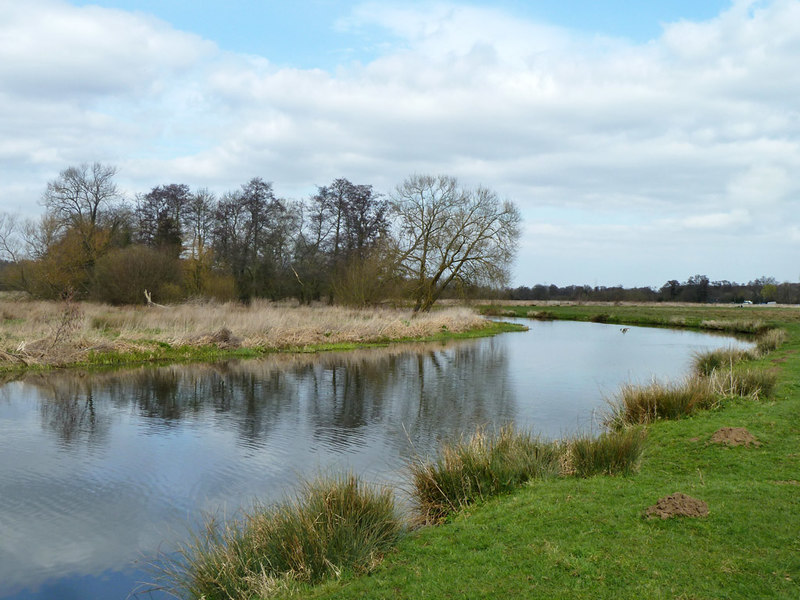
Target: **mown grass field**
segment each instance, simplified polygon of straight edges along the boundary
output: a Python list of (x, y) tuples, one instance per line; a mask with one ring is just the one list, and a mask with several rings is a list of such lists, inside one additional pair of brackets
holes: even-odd
[[(316, 587), (287, 590), (286, 596), (309, 598), (411, 598), (422, 599), (525, 598), (672, 598), (676, 599), (757, 598), (800, 598), (800, 309), (764, 307), (569, 306), (547, 308), (553, 318), (596, 320), (599, 314), (607, 322), (639, 324), (698, 326), (704, 321), (731, 322), (758, 321), (787, 331), (788, 339), (780, 348), (748, 366), (778, 370), (779, 384), (770, 397), (759, 401), (736, 399), (688, 418), (652, 423), (640, 472), (630, 476), (601, 476), (534, 481), (519, 490), (467, 508), (442, 526), (422, 528), (407, 535), (371, 575), (334, 580)], [(708, 502), (708, 517), (646, 520), (643, 512), (657, 500), (678, 491)], [(729, 447), (710, 443), (710, 438), (719, 428), (746, 427), (762, 445)], [(494, 311), (532, 311), (537, 307), (508, 307)]]

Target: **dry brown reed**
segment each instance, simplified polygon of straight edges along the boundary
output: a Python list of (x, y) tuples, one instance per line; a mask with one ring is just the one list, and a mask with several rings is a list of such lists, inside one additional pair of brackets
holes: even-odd
[(429, 337), (443, 331), (457, 333), (484, 327), (487, 321), (468, 308), (450, 308), (414, 316), (410, 310), (385, 308), (363, 309), (323, 306), (302, 306), (255, 301), (248, 305), (236, 303), (188, 303), (161, 308), (128, 306), (120, 307), (88, 302), (80, 303), (80, 313), (71, 325), (68, 336), (54, 331), (66, 310), (63, 302), (0, 300), (0, 362), (14, 360), (36, 363), (67, 362), (76, 360), (90, 351), (117, 351), (146, 350), (160, 343), (174, 347), (187, 345), (273, 349), (301, 348), (314, 345), (346, 343), (364, 343)]

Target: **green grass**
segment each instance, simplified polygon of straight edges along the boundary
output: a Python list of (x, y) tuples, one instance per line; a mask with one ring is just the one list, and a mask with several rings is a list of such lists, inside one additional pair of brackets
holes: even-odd
[[(648, 425), (647, 447), (638, 474), (627, 477), (556, 478), (468, 506), (442, 526), (424, 528), (402, 539), (399, 545), (369, 577), (349, 577), (282, 595), (286, 597), (324, 599), (461, 599), (498, 598), (631, 599), (800, 598), (800, 332), (800, 310), (759, 308), (760, 321), (785, 330), (788, 338), (775, 352), (748, 363), (748, 369), (777, 369), (775, 389), (769, 399), (732, 397), (711, 410), (698, 411), (690, 418), (656, 421)], [(722, 310), (716, 307), (603, 307), (567, 307), (574, 315), (585, 317), (594, 311), (610, 313), (610, 319), (622, 319), (626, 310), (633, 324), (682, 318), (685, 323), (732, 319), (738, 309)], [(646, 520), (642, 514), (660, 498), (679, 491), (708, 502), (710, 515), (702, 519)], [(729, 447), (708, 443), (714, 432), (724, 426), (745, 427), (763, 443), (758, 447)], [(547, 307), (555, 313), (563, 307)]]
[(774, 328), (780, 328), (784, 322), (797, 322), (800, 317), (800, 311), (794, 307), (735, 307), (719, 305), (682, 305), (678, 306), (653, 304), (637, 305), (603, 305), (599, 304), (539, 305), (534, 302), (526, 305), (503, 306), (497, 305), (488, 305), (480, 307), (482, 314), (524, 317), (545, 310), (549, 319), (597, 322), (619, 324), (698, 329), (729, 333), (751, 335), (763, 334)]

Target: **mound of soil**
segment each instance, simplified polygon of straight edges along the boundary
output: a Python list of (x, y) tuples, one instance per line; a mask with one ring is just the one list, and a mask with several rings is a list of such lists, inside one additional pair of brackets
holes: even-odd
[(711, 438), (711, 442), (723, 444), (730, 446), (739, 446), (743, 445), (748, 447), (752, 444), (757, 447), (760, 446), (760, 442), (745, 428), (741, 427), (736, 428), (732, 427), (723, 427), (714, 433)]
[(646, 512), (647, 518), (657, 518), (666, 519), (675, 516), (698, 517), (704, 517), (708, 515), (708, 505), (704, 502), (679, 492), (677, 492), (658, 500), (656, 504), (647, 508)]

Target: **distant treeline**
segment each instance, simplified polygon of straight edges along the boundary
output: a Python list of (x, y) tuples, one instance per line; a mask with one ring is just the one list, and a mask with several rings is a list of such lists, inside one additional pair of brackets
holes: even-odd
[(561, 287), (554, 285), (522, 286), (505, 290), (499, 297), (510, 300), (551, 301), (656, 302), (733, 303), (762, 303), (773, 302), (791, 304), (800, 304), (800, 283), (778, 283), (774, 277), (761, 277), (747, 283), (739, 283), (727, 281), (710, 281), (706, 275), (695, 275), (682, 282), (675, 280), (668, 281), (658, 289), (646, 287), (625, 288), (621, 286), (604, 287), (606, 286), (573, 285)]

